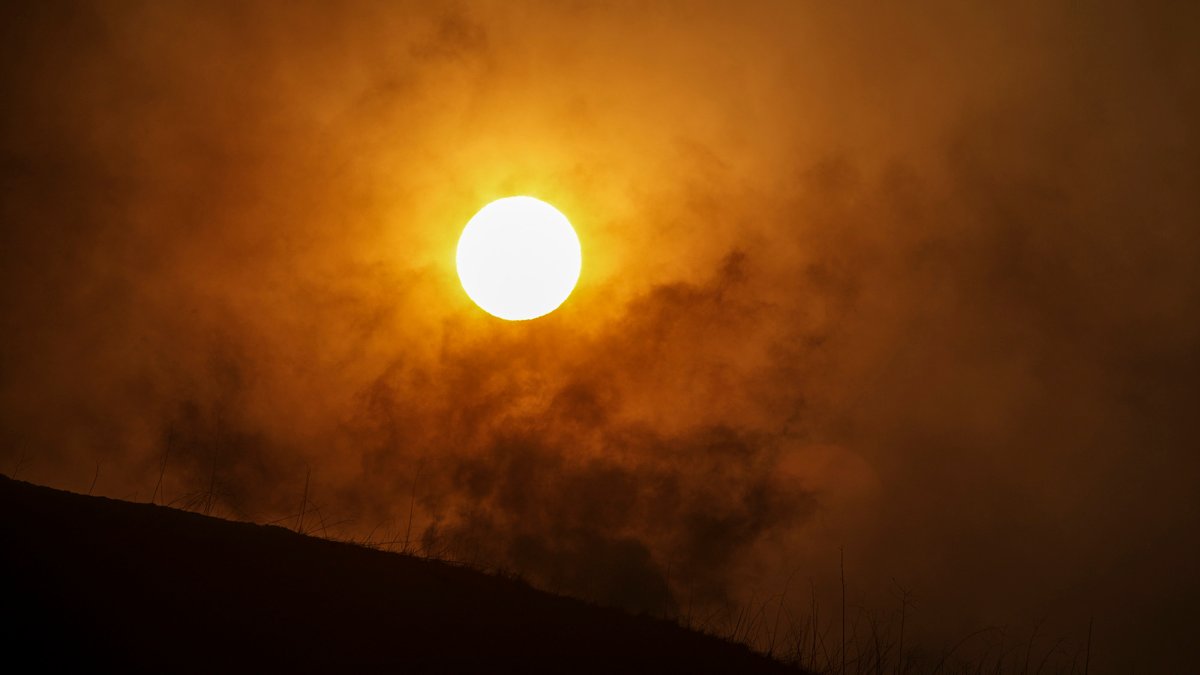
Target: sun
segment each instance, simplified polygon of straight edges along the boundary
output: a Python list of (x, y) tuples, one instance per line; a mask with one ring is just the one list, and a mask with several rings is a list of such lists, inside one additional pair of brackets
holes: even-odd
[(498, 318), (514, 321), (538, 318), (556, 310), (573, 291), (581, 272), (582, 254), (580, 242), (568, 219), (550, 204), (529, 196), (513, 196), (491, 202), (478, 211), (466, 225), (459, 240), (456, 259), (459, 278), (466, 293), (481, 309)]

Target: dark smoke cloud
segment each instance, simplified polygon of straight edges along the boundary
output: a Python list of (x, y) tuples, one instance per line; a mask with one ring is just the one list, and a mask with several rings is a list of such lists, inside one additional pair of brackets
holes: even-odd
[[(67, 488), (180, 505), (253, 520), (295, 522), (308, 479), (307, 528), (514, 570), (549, 588), (641, 610), (712, 616), (716, 625), (802, 577), (826, 595), (836, 587), (843, 547), (853, 603), (891, 612), (895, 579), (919, 599), (910, 630), (932, 650), (988, 623), (1079, 640), (1090, 616), (1096, 619), (1095, 672), (1177, 672), (1196, 633), (1197, 423), (1200, 339), (1200, 199), (1198, 10), (1182, 5), (1024, 6), (723, 4), (311, 4), (49, 3), (4, 9), (0, 72), (0, 460), (9, 474)], [(482, 203), (512, 193), (534, 194), (559, 205), (578, 227), (586, 255), (581, 285), (563, 308), (538, 322), (500, 325), (474, 309), (456, 284), (452, 252), (460, 227)], [(786, 596), (799, 617), (811, 602), (799, 590)]]

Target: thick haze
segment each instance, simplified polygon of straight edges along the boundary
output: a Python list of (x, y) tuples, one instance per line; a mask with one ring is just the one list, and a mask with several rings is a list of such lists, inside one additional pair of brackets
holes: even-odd
[[(831, 620), (842, 547), (850, 602), (887, 621), (900, 607), (896, 583), (912, 592), (908, 631), (935, 651), (980, 627), (1001, 625), (1019, 653), (1040, 621), (1034, 662), (1062, 636), (1066, 664), (1095, 618), (1092, 672), (1175, 672), (1196, 659), (1200, 514), (1200, 12), (1190, 3), (993, 3), (629, 3), (109, 3), (7, 6), (0, 22), (0, 471), (38, 483), (294, 526), (310, 470), (307, 529), (518, 571), (545, 587), (658, 613), (690, 614), (716, 627), (784, 590), (797, 621), (810, 610), (810, 581)], [(525, 193), (554, 203), (574, 222), (584, 248), (584, 276), (562, 309), (533, 323), (502, 323), (472, 306), (452, 268), (460, 228), (487, 201)]]

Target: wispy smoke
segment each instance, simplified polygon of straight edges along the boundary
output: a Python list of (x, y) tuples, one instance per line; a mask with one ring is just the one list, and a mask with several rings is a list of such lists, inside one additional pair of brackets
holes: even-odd
[[(0, 463), (23, 478), (85, 491), (100, 468), (95, 491), (271, 522), (297, 514), (308, 476), (312, 528), (514, 570), (550, 588), (650, 612), (732, 608), (781, 590), (794, 574), (830, 589), (843, 546), (854, 602), (887, 607), (894, 577), (921, 599), (912, 638), (936, 644), (987, 623), (1036, 624), (1067, 635), (1096, 617), (1100, 664), (1163, 673), (1186, 660), (1194, 619), (1200, 305), (1200, 232), (1196, 8), (897, 6), (696, 3), (635, 7), (566, 4), (281, 6), (44, 3), (4, 9), (0, 118)], [(505, 194), (535, 194), (558, 205), (577, 225), (586, 252), (581, 285), (562, 309), (537, 322), (502, 325), (472, 308), (451, 269), (458, 230), (481, 204)]]

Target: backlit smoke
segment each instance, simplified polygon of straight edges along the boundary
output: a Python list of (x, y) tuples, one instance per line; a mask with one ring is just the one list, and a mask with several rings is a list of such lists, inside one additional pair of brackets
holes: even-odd
[[(0, 200), (0, 458), (5, 474), (69, 489), (179, 506), (294, 527), (309, 478), (306, 530), (515, 571), (550, 589), (719, 626), (772, 597), (797, 618), (834, 600), (843, 548), (851, 603), (885, 615), (899, 610), (898, 587), (911, 591), (910, 638), (934, 651), (987, 624), (1079, 641), (1094, 616), (1098, 665), (1113, 672), (1166, 672), (1185, 662), (1195, 631), (1200, 278), (1197, 9), (1172, 3), (1132, 7), (911, 5), (470, 3), (252, 5), (185, 3), (41, 4), (3, 9)], [(532, 194), (559, 207), (578, 229), (585, 257), (579, 286), (559, 311), (531, 323), (499, 323), (470, 304), (454, 275), (454, 242), (479, 206), (510, 194)]]

